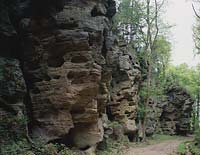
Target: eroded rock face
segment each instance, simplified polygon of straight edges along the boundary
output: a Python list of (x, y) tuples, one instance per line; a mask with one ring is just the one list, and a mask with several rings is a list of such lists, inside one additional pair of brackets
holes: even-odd
[[(78, 1), (63, 2), (63, 10), (54, 8), (52, 12), (43, 12), (42, 16), (35, 15), (26, 22), (25, 29), (29, 32), (24, 36), (25, 46), (24, 69), (31, 99), (33, 118), (33, 133), (37, 136), (41, 136), (47, 141), (61, 139), (70, 132), (72, 135), (71, 140), (74, 145), (79, 148), (83, 148), (94, 145), (101, 141), (103, 137), (103, 129), (101, 121), (101, 113), (105, 113), (106, 105), (109, 99), (108, 87), (111, 76), (107, 70), (106, 65), (105, 52), (104, 48), (106, 35), (110, 32), (111, 16), (107, 16), (109, 11), (115, 13), (115, 4), (113, 0), (103, 1)], [(55, 16), (50, 16), (53, 12)]]
[(155, 102), (155, 101), (151, 99), (149, 105), (147, 115), (147, 122), (146, 135), (148, 136), (152, 136), (154, 134), (162, 132), (161, 128), (160, 119), (161, 116), (163, 111), (163, 102), (166, 102), (163, 100), (164, 101), (159, 101)]
[(138, 91), (141, 79), (140, 67), (135, 59), (134, 54), (130, 51), (128, 49), (125, 45), (121, 43), (122, 44), (114, 47), (116, 48), (112, 51), (109, 51), (108, 55), (109, 57), (109, 64), (112, 69), (111, 95), (111, 101), (109, 104), (110, 115), (111, 119), (112, 119), (119, 122), (123, 125), (125, 134), (134, 134), (134, 133), (137, 129), (135, 120), (136, 120), (137, 115), (138, 95)]
[(172, 135), (178, 135), (176, 134), (184, 135), (188, 134), (190, 131), (190, 121), (192, 110), (192, 105), (194, 104), (194, 100), (192, 98), (183, 88), (176, 86), (169, 86), (169, 87), (165, 92), (166, 97), (162, 100), (156, 102), (152, 100), (151, 99), (150, 105), (148, 110), (147, 121), (147, 126), (146, 133), (149, 137), (150, 136), (156, 133), (162, 133)]
[(167, 90), (165, 92), (166, 97), (161, 100), (159, 100), (156, 102), (153, 100), (150, 102), (147, 115), (147, 125), (146, 132), (147, 136), (151, 136), (156, 133), (162, 133), (172, 135), (186, 135), (191, 132), (190, 131), (190, 121), (192, 110), (192, 106), (194, 103), (194, 101), (187, 91), (182, 88), (178, 86), (169, 86)]
[(194, 102), (190, 95), (183, 89), (179, 87), (171, 87), (173, 88), (169, 88), (167, 92), (167, 100), (163, 106), (163, 110), (162, 114), (160, 118), (161, 124), (161, 128), (164, 133), (173, 135), (174, 134), (181, 134), (185, 135), (185, 134), (189, 133), (190, 129), (190, 119), (192, 110), (192, 106), (194, 103)]
[[(135, 122), (138, 99), (138, 90), (140, 79), (140, 68), (135, 59), (134, 54), (123, 45), (118, 44), (111, 31), (112, 22), (112, 18), (116, 12), (115, 0), (73, 0), (69, 1), (65, 0), (28, 0), (10, 1), (2, 0), (0, 3), (0, 39), (3, 44), (0, 45), (0, 50), (5, 51), (0, 55), (5, 58), (0, 58), (0, 67), (7, 71), (6, 74), (10, 77), (15, 77), (7, 81), (7, 77), (0, 75), (0, 82), (8, 84), (9, 91), (5, 94), (2, 90), (0, 96), (9, 98), (15, 96), (11, 107), (16, 105), (17, 108), (13, 108), (18, 115), (23, 109), (23, 102), (25, 102), (27, 107), (31, 122), (30, 129), (35, 137), (40, 136), (47, 141), (53, 141), (60, 140), (67, 143), (66, 137), (70, 137), (69, 140), (72, 146), (83, 149), (94, 146), (103, 139), (105, 123), (103, 118), (108, 111), (110, 119), (120, 122), (123, 126), (124, 133), (129, 133), (133, 134), (136, 130)], [(27, 88), (27, 101), (23, 99)], [(14, 94), (8, 94), (10, 90)], [(0, 89), (5, 91), (6, 89)]]

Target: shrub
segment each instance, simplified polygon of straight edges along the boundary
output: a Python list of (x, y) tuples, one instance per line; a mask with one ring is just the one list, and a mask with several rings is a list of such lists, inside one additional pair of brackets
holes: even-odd
[(190, 143), (189, 148), (190, 146), (190, 152), (194, 155), (199, 155), (200, 153), (200, 149), (196, 144), (195, 146), (195, 142), (191, 142), (193, 143)]
[(178, 154), (181, 155), (186, 155), (186, 153), (187, 151), (185, 142), (183, 142), (179, 144), (177, 150)]
[(200, 146), (200, 129), (198, 129), (195, 133), (195, 140)]

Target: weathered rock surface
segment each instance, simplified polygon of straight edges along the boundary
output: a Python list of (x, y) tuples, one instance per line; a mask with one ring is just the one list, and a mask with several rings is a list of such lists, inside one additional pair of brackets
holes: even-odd
[(192, 98), (183, 88), (176, 86), (171, 86), (165, 91), (166, 98), (162, 100), (157, 102), (151, 101), (148, 111), (147, 125), (146, 134), (150, 136), (154, 134), (159, 132), (172, 135), (180, 134), (185, 135), (189, 133), (190, 131), (190, 121), (192, 110), (192, 105), (194, 104), (194, 100)]
[[(118, 44), (113, 45), (116, 41), (113, 37), (110, 28), (112, 24), (112, 17), (115, 13), (115, 2), (112, 0), (98, 1), (77, 1), (66, 2), (61, 6), (61, 1), (56, 2), (57, 5), (49, 3), (45, 13), (41, 9), (30, 18), (21, 20), (23, 27), (24, 37), (24, 70), (31, 101), (32, 115), (32, 128), (34, 136), (42, 136), (46, 141), (50, 141), (63, 138), (70, 133), (70, 142), (75, 146), (79, 148), (85, 148), (96, 145), (98, 142), (102, 141), (104, 132), (103, 130), (102, 115), (106, 113), (106, 108), (109, 102), (109, 108), (114, 120), (118, 121), (123, 124), (125, 133), (134, 133), (136, 129), (135, 121), (136, 117), (136, 110), (138, 99), (137, 93), (139, 84), (140, 76), (139, 66), (136, 62), (133, 55), (126, 49), (118, 48)], [(33, 3), (37, 6), (37, 2)]]
[[(29, 127), (33, 136), (41, 137), (48, 142), (62, 142), (81, 149), (95, 148), (98, 143), (105, 137), (105, 133), (109, 135), (111, 130), (116, 133), (122, 132), (132, 138), (137, 129), (135, 120), (136, 119), (138, 100), (138, 91), (141, 79), (140, 67), (135, 58), (134, 52), (128, 49), (125, 44), (118, 42), (112, 33), (111, 29), (112, 25), (112, 18), (116, 12), (114, 0), (73, 0), (69, 1), (65, 0), (13, 0), (12, 2), (7, 0), (0, 0), (0, 106), (0, 119), (7, 117), (9, 112), (15, 116), (19, 116), (23, 115), (24, 107), (24, 102), (31, 121)], [(187, 131), (188, 119), (190, 113), (192, 101), (186, 93), (178, 89), (168, 90), (168, 96), (167, 101), (162, 104), (151, 102), (150, 107), (149, 126), (148, 132), (151, 134), (155, 132), (161, 121), (161, 127), (164, 132), (174, 132), (178, 133)], [(119, 132), (113, 130), (108, 127), (106, 117), (111, 121), (119, 122), (122, 127)], [(171, 127), (173, 131), (168, 131)], [(158, 119), (153, 120), (154, 116)], [(24, 98), (26, 93), (26, 101)]]
[(162, 131), (167, 134), (181, 134), (185, 135), (185, 134), (189, 133), (190, 129), (190, 119), (192, 110), (192, 106), (194, 103), (194, 101), (190, 95), (183, 89), (179, 87), (172, 87), (167, 90), (167, 99), (164, 105), (163, 106), (163, 110), (162, 114), (160, 118), (161, 126)]
[[(110, 27), (111, 21), (107, 14), (115, 4), (113, 0), (98, 2), (100, 1), (86, 1), (75, 1), (65, 2), (63, 10), (55, 9), (60, 11), (55, 13), (56, 17), (43, 16), (30, 18), (26, 28), (28, 32), (24, 38), (25, 42), (25, 46), (24, 69), (26, 81), (27, 81), (31, 99), (33, 123), (33, 133), (37, 136), (41, 136), (48, 141), (57, 139), (61, 139), (70, 132), (70, 139), (75, 146), (79, 148), (84, 148), (95, 145), (103, 139), (103, 127), (101, 121), (101, 113), (105, 113), (105, 110), (108, 99), (107, 83), (109, 83), (110, 78), (106, 70), (106, 61), (103, 52), (103, 48), (105, 45), (106, 32), (110, 32)], [(48, 11), (46, 14), (50, 15)]]
[(163, 102), (162, 101), (156, 102), (151, 99), (151, 100), (149, 104), (147, 115), (147, 125), (146, 132), (147, 136), (151, 136), (156, 133), (160, 133), (161, 131), (160, 117), (161, 117), (163, 110), (162, 108), (163, 104), (162, 106)]
[(119, 122), (123, 125), (125, 134), (132, 134), (132, 136), (137, 129), (135, 120), (137, 116), (138, 95), (138, 91), (141, 77), (140, 69), (139, 65), (135, 59), (133, 52), (129, 51), (127, 47), (123, 44), (118, 43), (120, 44), (119, 45), (115, 47), (113, 51), (109, 51), (108, 55), (109, 57), (109, 63), (108, 63), (112, 69), (111, 95), (111, 101), (109, 104), (108, 108), (110, 111), (110, 117), (111, 119)]

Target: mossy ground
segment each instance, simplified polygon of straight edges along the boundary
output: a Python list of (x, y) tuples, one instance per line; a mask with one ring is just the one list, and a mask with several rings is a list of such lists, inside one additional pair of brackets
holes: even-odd
[(34, 145), (28, 140), (26, 133), (26, 127), (28, 120), (24, 117), (19, 118), (11, 116), (9, 116), (4, 119), (0, 119), (0, 155), (78, 155), (78, 153), (76, 153), (63, 145), (53, 144), (46, 144), (40, 139), (33, 139)]
[(100, 144), (97, 151), (97, 155), (121, 155), (127, 150), (130, 148), (143, 147), (150, 145), (157, 144), (165, 141), (179, 139), (184, 139), (184, 137), (178, 136), (173, 136), (158, 134), (157, 134), (153, 136), (148, 138), (146, 142), (129, 142), (128, 138), (124, 137), (123, 139), (117, 141), (112, 139), (107, 139), (107, 141)]
[[(0, 150), (0, 154), (5, 155), (79, 155), (81, 154), (71, 150), (64, 145), (58, 144), (46, 144), (40, 139), (36, 139), (32, 141), (34, 141), (34, 145), (29, 142), (26, 136), (25, 127), (27, 123), (27, 119), (25, 118), (17, 119), (13, 117), (12, 117), (5, 120), (1, 120), (0, 123), (0, 140), (1, 144)], [(149, 138), (148, 138), (147, 142), (143, 143), (135, 143), (129, 142), (128, 138), (125, 135), (122, 139), (114, 140), (110, 138), (104, 140), (98, 147), (97, 151), (97, 155), (122, 155), (124, 151), (125, 151), (131, 147), (142, 147), (146, 145), (150, 145), (162, 142), (163, 141), (171, 140), (176, 139), (181, 137), (174, 136), (160, 135), (154, 135), (153, 137)]]

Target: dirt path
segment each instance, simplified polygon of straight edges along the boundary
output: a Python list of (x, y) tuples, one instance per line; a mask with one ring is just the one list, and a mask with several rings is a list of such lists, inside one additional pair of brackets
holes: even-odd
[(179, 139), (175, 140), (171, 140), (159, 143), (159, 144), (150, 145), (143, 148), (132, 148), (127, 151), (124, 155), (176, 155), (176, 150), (178, 145), (182, 142), (187, 140), (188, 139), (182, 140)]

